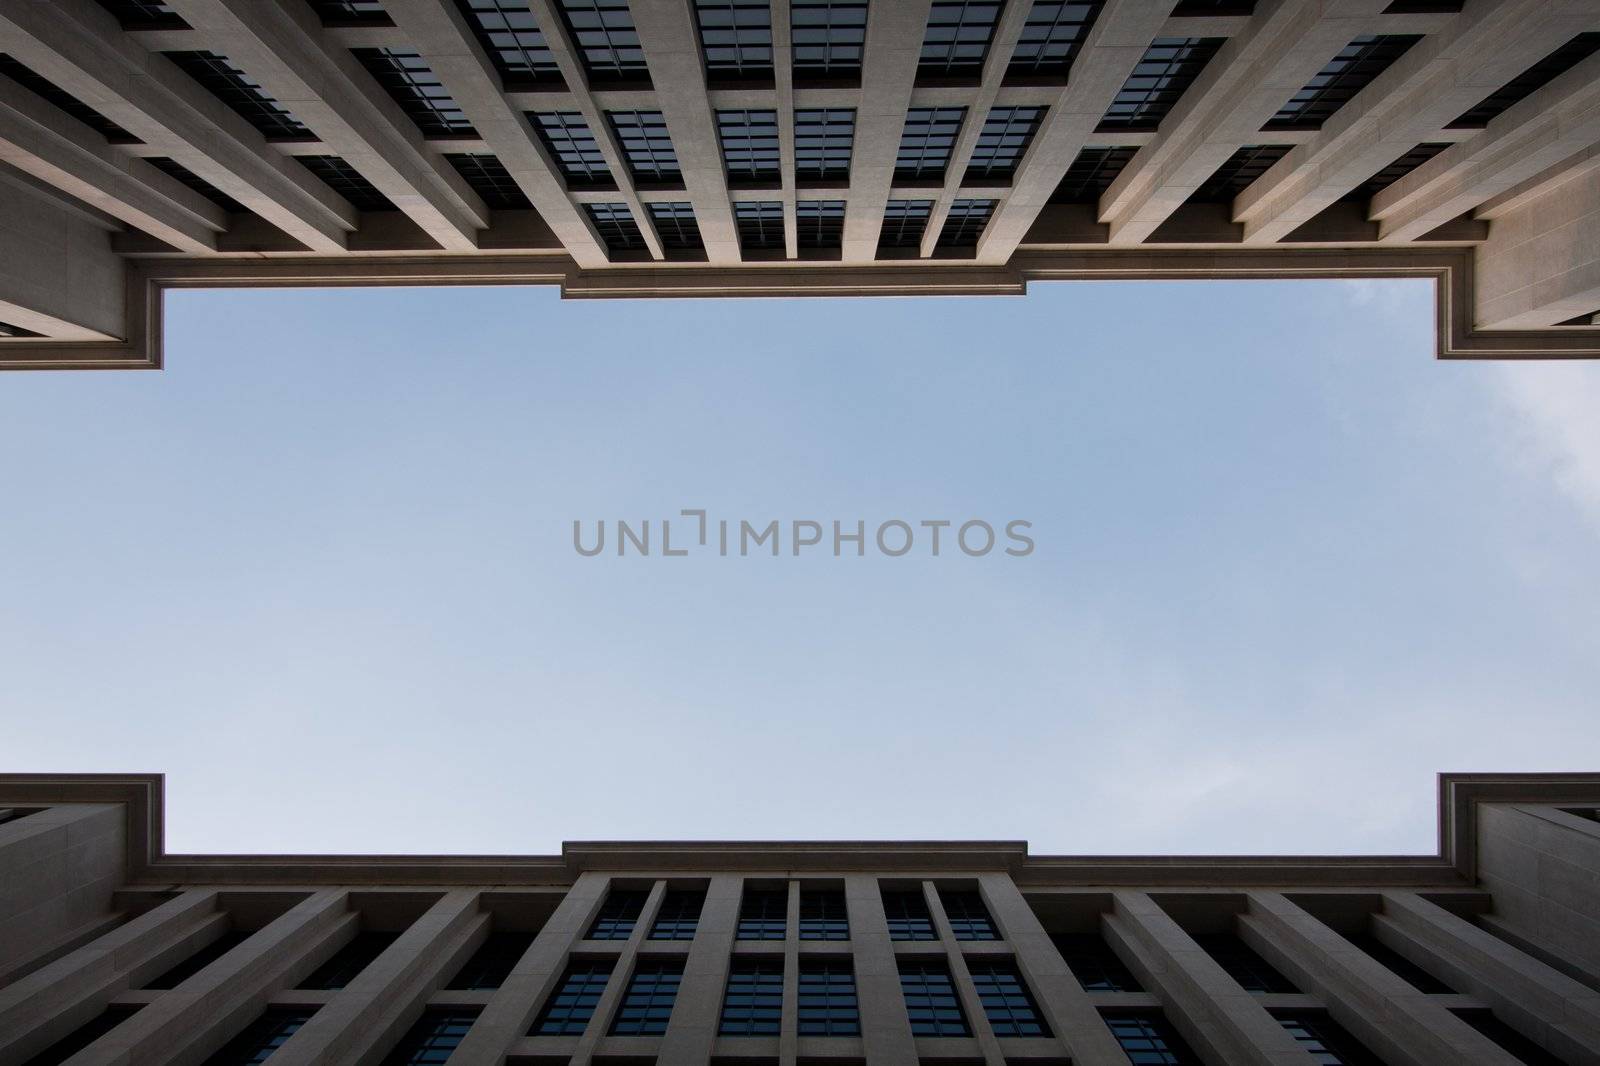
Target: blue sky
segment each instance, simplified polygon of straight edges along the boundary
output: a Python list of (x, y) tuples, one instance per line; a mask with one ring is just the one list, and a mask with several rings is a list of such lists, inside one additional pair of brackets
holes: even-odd
[[(1600, 764), (1600, 551), (1600, 375), (1591, 365), (1438, 363), (1431, 355), (1431, 290), (1423, 281), (1038, 284), (1026, 299), (565, 302), (548, 289), (179, 292), (169, 296), (166, 371), (0, 377), (0, 685), (6, 770), (166, 771), (173, 850), (552, 852), (564, 838), (1022, 838), (1037, 852), (1431, 852), (1435, 771), (1591, 769)], [(686, 507), (735, 520), (1029, 520), (1032, 556), (791, 557), (582, 558), (572, 550), (572, 521), (670, 518)]]

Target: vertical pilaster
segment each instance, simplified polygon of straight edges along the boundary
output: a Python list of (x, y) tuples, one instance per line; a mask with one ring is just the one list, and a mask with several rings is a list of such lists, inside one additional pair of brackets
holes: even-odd
[(598, 1002), (594, 1014), (579, 1041), (570, 1061), (570, 1066), (587, 1066), (594, 1054), (599, 1041), (606, 1035), (609, 1026), (624, 996), (637, 962), (639, 947), (653, 924), (665, 892), (665, 881), (656, 881), (650, 890), (634, 928), (616, 959), (612, 976)]
[(933, 922), (939, 944), (943, 947), (947, 962), (958, 997), (971, 1029), (979, 1044), (986, 1066), (1005, 1066), (1004, 1056), (988, 1020), (965, 960), (961, 945), (956, 939), (935, 883), (926, 880), (921, 883), (921, 889)]
[(779, 1066), (795, 1066), (798, 1054), (799, 931), (800, 899), (800, 882), (791, 879), (787, 886), (782, 1005), (779, 1047)]
[(918, 1060), (900, 983), (899, 971), (887, 926), (877, 879), (871, 875), (858, 874), (845, 876), (847, 913), (850, 926), (865, 1059), (875, 1066), (916, 1066)]
[(738, 876), (724, 875), (711, 877), (696, 932), (685, 961), (684, 973), (668, 1030), (662, 1041), (657, 1060), (658, 1066), (702, 1066), (709, 1061), (718, 1030), (723, 993), (727, 980), (730, 956), (736, 934), (743, 880)]

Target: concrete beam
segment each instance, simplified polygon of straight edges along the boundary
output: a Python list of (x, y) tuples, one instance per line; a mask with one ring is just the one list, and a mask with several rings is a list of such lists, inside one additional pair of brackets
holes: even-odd
[(0, 245), (7, 252), (0, 260), (0, 320), (54, 340), (84, 342), (122, 339), (126, 326), (125, 265), (111, 247), (111, 234), (99, 226), (15, 184), (0, 199)]
[(890, 197), (898, 148), (912, 94), (931, 0), (905, 0), (892, 5), (880, 4), (873, 9), (867, 23), (862, 78), (842, 242), (842, 260), (848, 263), (874, 262), (885, 207)]
[(1589, 169), (1528, 203), (1500, 215), (1490, 224), (1489, 239), (1476, 248), (1475, 323), (1479, 329), (1524, 329), (1551, 326), (1600, 309), (1600, 169)]

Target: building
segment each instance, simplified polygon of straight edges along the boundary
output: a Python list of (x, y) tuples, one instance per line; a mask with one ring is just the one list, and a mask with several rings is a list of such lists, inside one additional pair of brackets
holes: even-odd
[(162, 847), (162, 778), (150, 775), (16, 775), (0, 777), (0, 1063), (142, 1066), (377, 1064), (664, 1066), (1113, 1066), (1200, 1063), (1210, 1066), (1497, 1066), (1600, 1063), (1600, 774), (1441, 775), (1439, 853), (1413, 857), (1037, 857), (1019, 842), (827, 843), (570, 843), (553, 856), (420, 857), (168, 855)]
[(161, 361), (161, 292), (175, 286), (507, 283), (559, 285), (566, 296), (942, 294), (1016, 294), (1050, 279), (1401, 276), (1435, 278), (1441, 357), (1595, 357), (1600, 338), (1600, 0), (315, 0), (0, 0), (0, 367), (156, 367)]

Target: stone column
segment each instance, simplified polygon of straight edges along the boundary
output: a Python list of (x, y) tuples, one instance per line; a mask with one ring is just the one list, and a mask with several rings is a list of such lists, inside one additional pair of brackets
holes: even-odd
[(890, 940), (877, 879), (869, 875), (847, 875), (844, 880), (865, 1058), (874, 1066), (917, 1066), (916, 1048), (905, 1006), (895, 954)]
[(694, 939), (690, 943), (681, 983), (667, 1032), (663, 1037), (657, 1059), (658, 1066), (702, 1066), (709, 1061), (719, 1027), (722, 999), (728, 976), (730, 956), (735, 938), (742, 895), (742, 878), (725, 875), (711, 877)]
[(967, 966), (961, 943), (957, 941), (944, 909), (936, 884), (931, 881), (922, 881), (921, 888), (940, 944), (943, 948), (958, 998), (982, 1053), (986, 1066), (1005, 1066), (1005, 1059), (990, 1025)]
[[(126, 862), (125, 818), (121, 804), (71, 804), (55, 806), (0, 826), (0, 908), (0, 982), (13, 979), (99, 933), (114, 919), (111, 896), (121, 883)], [(25, 258), (18, 256), (7, 259), (20, 272)]]

